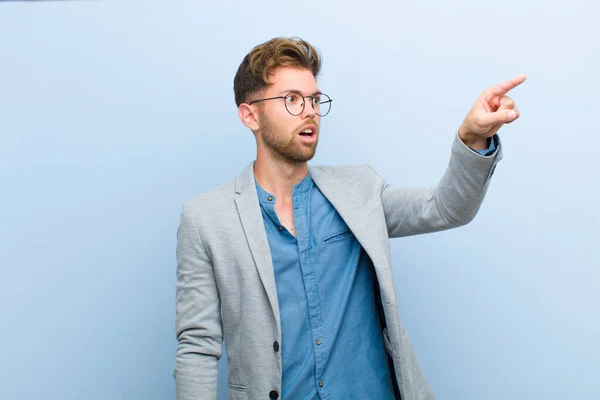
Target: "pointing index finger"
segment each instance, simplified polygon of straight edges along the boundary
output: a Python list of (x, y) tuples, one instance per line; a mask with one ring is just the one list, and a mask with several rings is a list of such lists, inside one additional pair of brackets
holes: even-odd
[(526, 80), (526, 76), (527, 75), (523, 74), (516, 77), (510, 79), (494, 86), (489, 90), (491, 95), (502, 96), (514, 88), (522, 83)]

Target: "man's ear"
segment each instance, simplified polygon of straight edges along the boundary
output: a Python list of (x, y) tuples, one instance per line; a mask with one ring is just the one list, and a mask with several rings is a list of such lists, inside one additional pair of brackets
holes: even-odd
[(259, 130), (259, 126), (258, 117), (256, 113), (257, 109), (245, 103), (242, 103), (238, 108), (238, 115), (243, 124), (251, 130), (255, 132)]

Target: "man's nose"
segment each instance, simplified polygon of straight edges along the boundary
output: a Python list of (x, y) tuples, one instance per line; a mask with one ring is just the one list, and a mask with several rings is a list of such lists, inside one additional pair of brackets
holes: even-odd
[(312, 98), (307, 98), (309, 99), (305, 99), (304, 108), (302, 115), (303, 119), (310, 118), (314, 118), (316, 115), (316, 111), (314, 107), (313, 108)]

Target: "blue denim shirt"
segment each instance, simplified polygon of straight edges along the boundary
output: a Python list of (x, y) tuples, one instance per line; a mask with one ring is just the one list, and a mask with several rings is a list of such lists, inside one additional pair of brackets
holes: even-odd
[[(384, 345), (376, 295), (377, 288), (372, 262), (339, 214), (308, 175), (293, 188), (293, 213), (296, 232), (296, 238), (281, 225), (274, 208), (276, 197), (256, 185), (263, 219), (272, 256), (279, 304), (282, 336), (280, 347), (282, 362), (282, 399), (394, 399), (392, 380)], [(482, 155), (492, 154), (496, 149), (497, 134), (489, 140), (488, 149), (474, 151)]]
[(258, 193), (263, 219), (272, 256), (281, 318), (282, 399), (395, 399), (376, 301), (376, 283), (372, 262), (336, 210), (308, 176), (293, 188), (293, 209), (296, 237), (281, 225), (274, 209), (275, 196), (266, 192), (257, 184)]

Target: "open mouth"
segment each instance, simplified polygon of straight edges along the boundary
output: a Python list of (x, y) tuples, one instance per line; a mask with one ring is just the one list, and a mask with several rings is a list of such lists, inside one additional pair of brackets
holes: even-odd
[(307, 127), (301, 131), (299, 133), (300, 136), (307, 137), (313, 137), (316, 133), (316, 128), (312, 126), (308, 126), (310, 127)]

